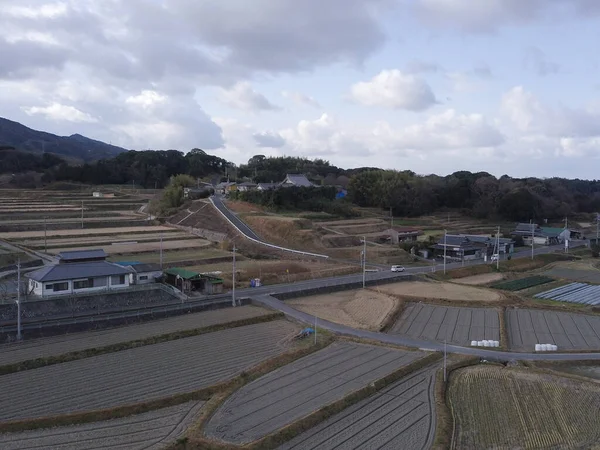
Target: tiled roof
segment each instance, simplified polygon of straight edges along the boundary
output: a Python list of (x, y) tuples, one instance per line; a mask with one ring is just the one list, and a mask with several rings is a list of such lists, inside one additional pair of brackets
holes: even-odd
[(137, 264), (131, 267), (137, 273), (152, 272), (156, 272), (161, 271), (160, 265), (155, 263), (148, 263), (144, 264)]
[(307, 179), (305, 175), (301, 174), (287, 174), (285, 180), (280, 184), (288, 184), (286, 183), (293, 184), (294, 186), (309, 187), (313, 187), (314, 185)]
[(108, 256), (103, 249), (95, 249), (91, 250), (84, 250), (72, 251), (60, 252), (57, 256), (63, 261), (76, 261), (80, 259), (93, 259), (105, 258)]
[(69, 280), (73, 279), (86, 278), (128, 274), (130, 271), (122, 266), (104, 261), (97, 261), (93, 262), (76, 263), (47, 266), (41, 269), (35, 271), (28, 274), (27, 277), (36, 281), (43, 282)]

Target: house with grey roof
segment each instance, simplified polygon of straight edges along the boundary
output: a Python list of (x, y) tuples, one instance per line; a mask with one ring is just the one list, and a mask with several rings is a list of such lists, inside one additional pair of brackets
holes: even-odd
[(571, 230), (564, 228), (542, 227), (537, 224), (529, 223), (519, 223), (511, 233), (511, 236), (519, 236), (523, 238), (525, 245), (531, 245), (531, 241), (533, 238), (534, 244), (545, 245), (555, 245), (571, 239)]
[(468, 234), (452, 235), (448, 234), (440, 239), (432, 248), (434, 255), (439, 257), (444, 255), (444, 249), (447, 258), (459, 260), (470, 260), (484, 258), (484, 255), (488, 257), (494, 254), (509, 254), (514, 252), (514, 240), (506, 238), (497, 238), (492, 236), (484, 235), (466, 235)]
[(258, 185), (256, 183), (250, 182), (242, 182), (237, 185), (238, 190), (242, 192), (253, 190), (257, 189)]
[(258, 183), (257, 188), (260, 191), (264, 191), (276, 189), (279, 185), (279, 183)]
[(102, 250), (81, 250), (83, 251), (63, 252), (59, 254), (59, 263), (55, 265), (49, 265), (27, 274), (29, 291), (38, 296), (45, 297), (83, 293), (98, 292), (126, 288), (130, 286), (130, 276), (132, 269), (106, 261), (106, 253)]
[(315, 185), (309, 181), (305, 175), (301, 174), (287, 174), (285, 179), (278, 185), (281, 187), (289, 187), (293, 186), (302, 187), (314, 187)]
[(163, 276), (163, 271), (159, 264), (153, 263), (141, 264), (128, 265), (132, 272), (129, 276), (130, 278), (130, 284), (134, 284), (136, 285), (154, 283)]

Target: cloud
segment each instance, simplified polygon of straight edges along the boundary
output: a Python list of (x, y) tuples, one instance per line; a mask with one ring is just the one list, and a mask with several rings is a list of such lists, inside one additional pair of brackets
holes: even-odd
[(405, 72), (411, 74), (416, 74), (432, 72), (433, 73), (438, 72), (444, 70), (439, 64), (432, 62), (417, 60), (412, 60), (407, 64), (405, 68)]
[(293, 100), (296, 103), (300, 105), (313, 107), (316, 108), (322, 108), (318, 101), (311, 96), (306, 95), (298, 92), (282, 91), (281, 95), (285, 98)]
[(482, 79), (488, 79), (493, 77), (493, 75), (491, 69), (487, 63), (481, 62), (477, 64), (476, 64), (472, 70), (471, 72), (476, 76)]
[(545, 76), (555, 74), (560, 71), (560, 66), (558, 63), (548, 60), (544, 52), (540, 49), (536, 47), (530, 47), (525, 51), (525, 56), (523, 61), (524, 67), (532, 71), (540, 76)]
[(284, 138), (278, 133), (270, 132), (258, 132), (253, 134), (254, 141), (259, 147), (266, 148), (279, 148), (284, 146), (286, 142)]
[(501, 115), (520, 132), (530, 134), (539, 134), (557, 137), (581, 137), (600, 136), (600, 112), (586, 109), (573, 109), (565, 106), (553, 107), (543, 103), (530, 92), (526, 91), (521, 85), (513, 88), (504, 94), (501, 101)]
[(93, 123), (98, 122), (98, 120), (89, 114), (81, 111), (75, 107), (54, 102), (54, 103), (43, 107), (39, 106), (25, 107), (22, 108), (25, 113), (29, 115), (42, 115), (49, 119), (57, 121), (82, 122)]
[(239, 82), (229, 89), (221, 89), (219, 98), (221, 102), (233, 108), (245, 111), (250, 111), (254, 112), (258, 111), (279, 110), (281, 108), (271, 103), (266, 97), (254, 90), (248, 82)]
[(366, 106), (378, 106), (396, 109), (403, 109), (413, 111), (421, 111), (430, 107), (436, 103), (436, 99), (429, 86), (424, 80), (416, 76), (409, 74), (405, 74), (398, 70), (384, 70), (369, 81), (356, 83), (351, 88), (351, 98), (355, 101)]

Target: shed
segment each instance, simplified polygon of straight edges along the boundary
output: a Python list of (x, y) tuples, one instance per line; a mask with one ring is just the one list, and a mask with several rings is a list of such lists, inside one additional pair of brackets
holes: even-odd
[(183, 292), (188, 294), (195, 291), (205, 294), (221, 293), (223, 289), (223, 279), (213, 276), (204, 274), (181, 268), (170, 268), (164, 271), (167, 283), (172, 285), (179, 289)]

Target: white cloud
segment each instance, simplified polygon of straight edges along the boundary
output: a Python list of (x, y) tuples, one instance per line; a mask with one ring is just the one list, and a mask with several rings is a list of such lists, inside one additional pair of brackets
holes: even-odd
[(316, 108), (322, 108), (318, 101), (311, 96), (306, 95), (298, 92), (282, 91), (281, 95), (285, 98), (293, 100), (296, 103), (300, 105), (313, 107)]
[(398, 70), (384, 70), (369, 81), (356, 83), (351, 88), (351, 97), (357, 102), (367, 106), (379, 106), (397, 109), (404, 109), (414, 111), (421, 111), (426, 109), (436, 103), (436, 99), (429, 86), (424, 80), (414, 75), (409, 74), (405, 74)]
[(57, 121), (82, 122), (93, 123), (98, 122), (99, 120), (87, 113), (81, 111), (75, 107), (54, 102), (47, 106), (43, 106), (22, 107), (22, 110), (29, 115), (42, 115), (49, 119)]
[(526, 68), (541, 76), (545, 76), (555, 74), (560, 71), (560, 66), (557, 62), (550, 61), (542, 50), (536, 47), (530, 47), (526, 50), (523, 63)]
[(18, 18), (20, 17), (32, 19), (43, 18), (55, 18), (59, 16), (63, 16), (67, 14), (68, 9), (66, 4), (62, 2), (56, 2), (52, 3), (48, 3), (35, 7), (16, 5), (0, 4), (0, 14), (4, 14)]
[(284, 146), (286, 142), (284, 138), (278, 133), (272, 132), (257, 132), (252, 135), (257, 146), (259, 147), (266, 148), (279, 148)]
[(144, 108), (149, 108), (162, 103), (168, 98), (153, 90), (143, 90), (141, 93), (135, 96), (131, 96), (126, 99), (126, 103), (127, 103)]
[(221, 102), (233, 108), (245, 111), (253, 111), (278, 110), (281, 108), (271, 103), (264, 95), (263, 95), (254, 90), (249, 82), (238, 82), (229, 89), (220, 89), (220, 93), (219, 98)]

